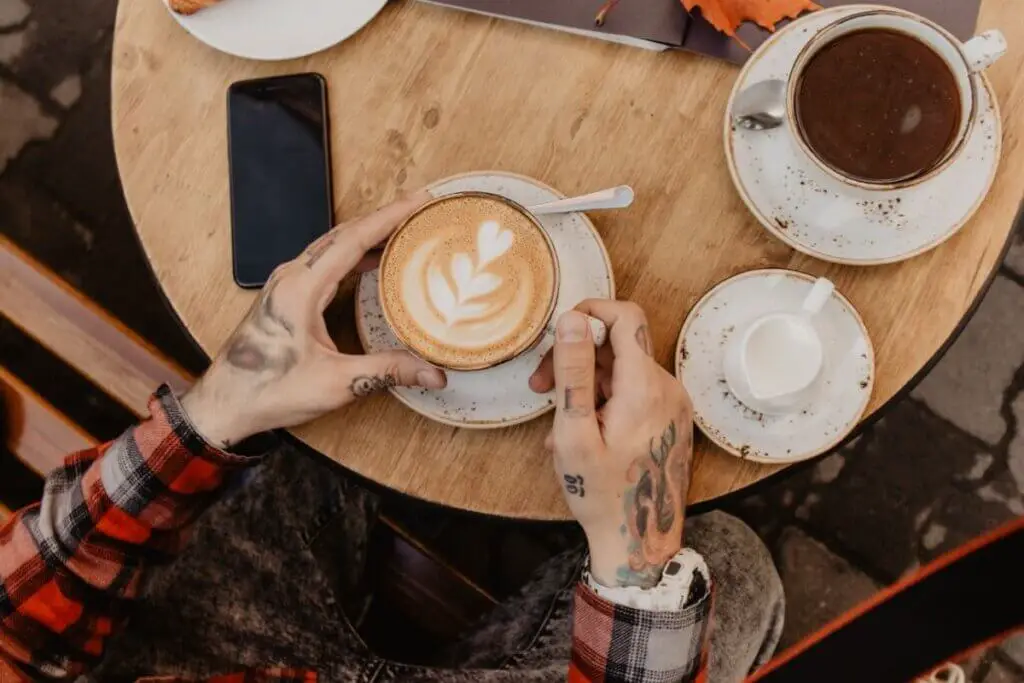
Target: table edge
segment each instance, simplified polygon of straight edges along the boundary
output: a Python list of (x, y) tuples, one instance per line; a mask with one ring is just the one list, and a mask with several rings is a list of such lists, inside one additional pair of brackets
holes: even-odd
[[(865, 416), (849, 434), (832, 448), (806, 460), (790, 463), (782, 463), (782, 468), (748, 485), (714, 497), (687, 504), (686, 514), (697, 514), (720, 508), (742, 496), (754, 494), (775, 483), (783, 474), (792, 475), (807, 468), (843, 448), (880, 420), (895, 403), (907, 397), (934, 368), (958, 339), (974, 316), (1001, 270), (1007, 254), (1017, 231), (1024, 232), (1024, 195), (1018, 203), (1018, 211), (1001, 249), (995, 265), (947, 339), (910, 379), (886, 401)], [(286, 430), (279, 430), (278, 436), (302, 452), (322, 458), (371, 489), (410, 498), (418, 502), (461, 513), (493, 519), (551, 523), (573, 521), (574, 517), (536, 516), (515, 517), (499, 512), (458, 507), (389, 486), (368, 477), (325, 455)], [(199, 343), (179, 314), (157, 276), (137, 230), (133, 230), (132, 234), (137, 246), (145, 257), (145, 265), (157, 288), (163, 306), (183, 331), (188, 342), (208, 363), (213, 359)], [(131, 214), (131, 207), (125, 192), (126, 202)]]
[[(1024, 231), (1024, 194), (1018, 201), (1018, 208), (993, 267), (947, 338), (912, 377), (887, 400), (865, 416), (849, 434), (832, 448), (806, 460), (793, 463), (780, 463), (780, 469), (746, 486), (687, 505), (686, 514), (702, 513), (728, 504), (742, 495), (751, 495), (776, 482), (784, 473), (790, 475), (809, 467), (839, 450), (855, 439), (885, 415), (897, 401), (906, 398), (946, 354), (962, 333), (977, 311), (1001, 270), (1007, 254), (1017, 232)], [(115, 64), (117, 57), (116, 43), (123, 0), (117, 6), (113, 37), (114, 49), (111, 62), (110, 95), (110, 123), (119, 183), (133, 224), (132, 234), (136, 244), (145, 258), (145, 266), (155, 284), (164, 307), (176, 322), (193, 348), (209, 363), (213, 358), (200, 344), (177, 310), (158, 277), (138, 230), (134, 208), (123, 181), (116, 125), (118, 102), (116, 95), (118, 82)], [(411, 493), (374, 480), (320, 452), (290, 432), (281, 429), (278, 433), (284, 440), (304, 453), (313, 453), (336, 466), (371, 489), (407, 497), (421, 503), (438, 506), (450, 511), (493, 519), (525, 521), (543, 523), (562, 523), (573, 520), (572, 516), (513, 516), (500, 512), (459, 507)]]

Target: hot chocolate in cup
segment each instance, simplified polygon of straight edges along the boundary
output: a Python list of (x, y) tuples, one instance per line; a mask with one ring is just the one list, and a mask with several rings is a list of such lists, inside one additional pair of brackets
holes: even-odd
[(996, 61), (1006, 50), (1006, 42), (999, 30), (990, 30), (963, 43), (939, 25), (919, 15), (894, 8), (874, 7), (837, 19), (816, 32), (807, 33), (806, 42), (785, 79), (785, 89), (778, 96), (785, 101), (758, 103), (767, 112), (784, 111), (784, 121), (798, 152), (828, 174), (850, 187), (871, 191), (891, 191), (924, 182), (947, 168), (961, 153), (979, 115), (976, 75)]
[(380, 260), (379, 295), (384, 316), (400, 342), (429, 363), (449, 370), (464, 371), (485, 369), (510, 360), (533, 346), (542, 336), (555, 308), (559, 283), (559, 269), (554, 245), (537, 219), (525, 208), (504, 197), (484, 192), (462, 192), (433, 199), (407, 218), (391, 237)]

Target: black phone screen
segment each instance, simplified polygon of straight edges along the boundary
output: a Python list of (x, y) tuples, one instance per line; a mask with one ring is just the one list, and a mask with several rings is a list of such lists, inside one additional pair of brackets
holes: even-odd
[(297, 257), (305, 247), (332, 227), (332, 202), (326, 116), (326, 90), (323, 78), (316, 74), (302, 74), (234, 83), (230, 88), (228, 98), (230, 179), (234, 278), (241, 287), (261, 287), (277, 265)]

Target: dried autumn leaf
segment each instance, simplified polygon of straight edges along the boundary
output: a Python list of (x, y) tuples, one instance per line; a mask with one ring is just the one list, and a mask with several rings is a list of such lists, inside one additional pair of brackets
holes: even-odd
[(795, 19), (803, 12), (821, 9), (820, 5), (810, 0), (681, 0), (683, 6), (689, 13), (696, 7), (700, 7), (703, 18), (720, 31), (735, 38), (735, 32), (742, 22), (749, 20), (770, 31), (774, 31), (776, 23), (786, 18)]

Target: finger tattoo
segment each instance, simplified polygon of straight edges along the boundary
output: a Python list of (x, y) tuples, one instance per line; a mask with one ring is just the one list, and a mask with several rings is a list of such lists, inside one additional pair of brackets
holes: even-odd
[(350, 386), (350, 390), (353, 395), (357, 397), (365, 397), (392, 387), (397, 386), (397, 380), (393, 375), (386, 374), (382, 376), (368, 376), (364, 375), (358, 376), (353, 380)]
[(311, 245), (307, 249), (305, 253), (307, 257), (305, 264), (306, 267), (311, 269), (318, 260), (332, 247), (336, 240), (338, 234), (334, 231), (331, 231), (317, 240)]
[(635, 338), (637, 343), (644, 352), (648, 355), (653, 355), (653, 348), (647, 323), (642, 323), (637, 329), (635, 333)]
[(575, 417), (584, 417), (590, 415), (593, 409), (594, 396), (592, 392), (585, 391), (579, 388), (567, 387), (565, 390), (564, 402), (563, 406), (565, 414)]

